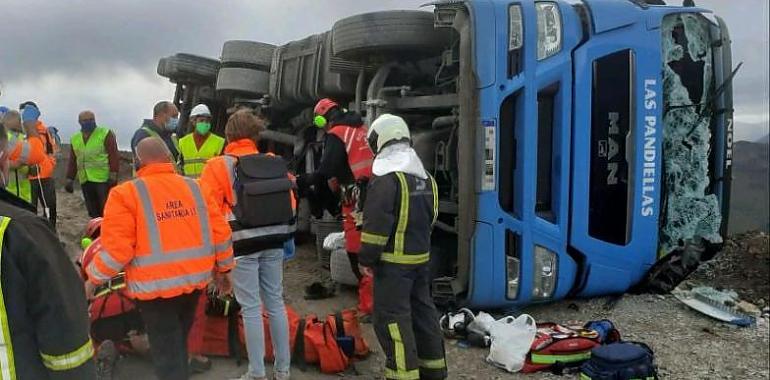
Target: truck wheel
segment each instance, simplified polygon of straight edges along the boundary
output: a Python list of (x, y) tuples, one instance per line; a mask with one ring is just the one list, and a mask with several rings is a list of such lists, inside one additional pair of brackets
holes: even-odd
[(221, 68), (217, 77), (216, 91), (221, 92), (232, 92), (245, 95), (258, 96), (268, 93), (269, 87), (269, 72), (244, 68)]
[(166, 77), (176, 82), (192, 81), (193, 82), (212, 82), (216, 79), (220, 64), (219, 60), (188, 54), (179, 53), (173, 56), (167, 57), (160, 60), (157, 69), (159, 75)]
[(427, 56), (434, 55), (442, 51), (447, 44), (449, 32), (434, 28), (433, 14), (429, 12), (397, 10), (360, 14), (337, 21), (332, 28), (332, 40), (333, 54), (342, 58), (359, 61), (371, 55), (384, 56)]
[(222, 51), (221, 61), (224, 67), (248, 67), (265, 70), (269, 70), (271, 66), (273, 57), (273, 53), (276, 47), (275, 45), (252, 41), (236, 40), (232, 40), (224, 43)]

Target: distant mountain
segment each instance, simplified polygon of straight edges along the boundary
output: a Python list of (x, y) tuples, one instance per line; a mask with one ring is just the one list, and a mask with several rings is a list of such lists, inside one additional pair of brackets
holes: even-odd
[(739, 141), (734, 144), (733, 153), (734, 157), (732, 174), (733, 174), (729, 228), (729, 233), (738, 233), (750, 230), (759, 230), (766, 231), (770, 230), (770, 164), (768, 135), (761, 139), (765, 143), (755, 142)]
[(755, 143), (764, 144), (770, 144), (770, 134), (766, 134), (766, 135), (754, 141)]

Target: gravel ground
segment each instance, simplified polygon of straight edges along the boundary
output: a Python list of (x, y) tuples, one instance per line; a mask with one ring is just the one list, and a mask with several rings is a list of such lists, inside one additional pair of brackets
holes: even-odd
[[(689, 309), (671, 296), (641, 295), (626, 295), (609, 308), (610, 299), (571, 300), (532, 307), (522, 310), (541, 322), (585, 321), (606, 318), (613, 320), (625, 339), (645, 342), (653, 348), (663, 379), (770, 379), (770, 332), (767, 318), (760, 318), (757, 327), (736, 328), (701, 315)], [(336, 297), (318, 301), (305, 301), (302, 296), (306, 285), (326, 277), (328, 272), (317, 268), (312, 243), (299, 246), (297, 257), (286, 265), (285, 278), (286, 301), (301, 314), (314, 313), (321, 315), (356, 305), (356, 295), (353, 289), (341, 288)], [(548, 374), (508, 374), (484, 362), (487, 350), (459, 347), (456, 341), (446, 341), (450, 379), (539, 379), (578, 378), (574, 375), (558, 376)], [(297, 380), (350, 378), (355, 379), (378, 379), (384, 360), (370, 325), (364, 325), (364, 335), (374, 351), (369, 358), (356, 363), (348, 373), (339, 375), (324, 375), (312, 368), (305, 372), (293, 368), (292, 378)], [(754, 252), (757, 244), (751, 243), (749, 249), (743, 244), (743, 239), (730, 244), (729, 254), (719, 256), (715, 262), (701, 269), (690, 283), (717, 286), (720, 278), (739, 278), (746, 277), (743, 267), (737, 265), (744, 250)], [(72, 254), (76, 254), (78, 237), (85, 223), (85, 212), (79, 194), (72, 195), (60, 193), (60, 215), (59, 232)], [(117, 379), (133, 380), (153, 378), (150, 363), (147, 359), (128, 357), (120, 359)], [(231, 359), (215, 359), (213, 369), (207, 373), (194, 376), (193, 380), (235, 378), (245, 371), (245, 364), (238, 368)], [(751, 288), (737, 290), (741, 296), (754, 302), (760, 298), (768, 299), (767, 289), (768, 279), (766, 270), (763, 278), (755, 278), (752, 271)], [(763, 243), (759, 239), (759, 247), (767, 247), (767, 234)], [(767, 265), (766, 261), (749, 260), (755, 264)]]

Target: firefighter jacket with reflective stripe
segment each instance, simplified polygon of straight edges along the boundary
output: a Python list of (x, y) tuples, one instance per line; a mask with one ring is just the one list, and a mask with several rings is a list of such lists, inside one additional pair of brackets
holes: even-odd
[(12, 193), (28, 202), (31, 202), (31, 184), (29, 180), (30, 165), (36, 165), (41, 163), (46, 158), (43, 144), (40, 138), (36, 137), (27, 139), (24, 134), (8, 130), (7, 134), (8, 138), (8, 143), (9, 161), (18, 166), (9, 171), (9, 177), (5, 188)]
[(366, 266), (373, 266), (380, 261), (389, 263), (411, 265), (428, 263), (431, 244), (431, 233), (438, 214), (438, 194), (435, 180), (431, 177), (424, 179), (401, 172), (395, 172), (382, 176), (374, 177), (370, 182), (363, 211), (362, 247), (359, 253), (359, 262)]
[[(201, 186), (213, 195), (215, 203), (231, 224), (234, 255), (239, 256), (247, 255), (268, 249), (282, 249), (288, 235), (293, 235), (296, 229), (296, 224), (283, 224), (252, 228), (242, 228), (239, 223), (232, 223), (236, 220), (231, 208), (237, 203), (236, 195), (234, 190), (235, 182), (234, 173), (238, 157), (260, 153), (255, 144), (251, 139), (242, 139), (229, 143), (225, 148), (224, 155), (211, 159), (205, 166), (200, 178)], [(296, 198), (291, 196), (292, 209), (296, 211)], [(290, 173), (288, 178), (293, 179)]]
[(366, 178), (370, 178), (372, 174), (373, 154), (366, 140), (367, 130), (365, 126), (354, 127), (346, 125), (336, 125), (329, 130), (329, 133), (339, 138), (345, 146), (349, 166), (356, 181)]
[(90, 339), (87, 305), (82, 281), (47, 221), (34, 215), (28, 205), (0, 188), (0, 380), (13, 379), (95, 379), (94, 349)]
[(101, 234), (102, 249), (87, 268), (89, 280), (96, 284), (104, 283), (125, 268), (128, 296), (141, 300), (176, 297), (205, 287), (211, 279), (212, 271), (227, 272), (234, 266), (230, 229), (212, 197), (193, 180), (176, 174), (172, 163), (148, 164), (139, 170), (137, 179), (119, 185), (111, 190), (105, 206)]
[(44, 159), (39, 163), (35, 167), (31, 168), (29, 178), (34, 179), (40, 178), (41, 179), (52, 178), (56, 163), (56, 154), (59, 148), (55, 140), (45, 125), (42, 121), (38, 121), (36, 127), (39, 136), (42, 142), (44, 151)]
[(105, 145), (105, 140), (110, 132), (109, 128), (97, 127), (90, 134), (86, 142), (82, 132), (76, 133), (71, 140), (72, 149), (75, 155), (78, 179), (79, 183), (83, 184), (87, 182), (100, 183), (108, 182), (110, 173), (108, 155)]
[(205, 164), (211, 158), (221, 155), (225, 144), (224, 138), (210, 133), (205, 138), (203, 145), (198, 149), (195, 142), (194, 133), (190, 133), (179, 140), (179, 147), (181, 158), (181, 166), (183, 175), (194, 178), (198, 178), (202, 172)]

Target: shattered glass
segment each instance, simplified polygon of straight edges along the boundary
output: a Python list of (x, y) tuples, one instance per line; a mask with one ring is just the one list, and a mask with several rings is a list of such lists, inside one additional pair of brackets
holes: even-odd
[(663, 44), (663, 81), (665, 112), (664, 117), (663, 148), (665, 175), (665, 205), (660, 242), (662, 250), (666, 253), (685, 246), (688, 241), (697, 241), (704, 239), (712, 243), (722, 242), (720, 234), (721, 215), (717, 197), (706, 192), (709, 184), (709, 156), (711, 135), (710, 126), (712, 118), (708, 103), (715, 87), (712, 66), (711, 38), (707, 21), (698, 15), (685, 13), (666, 16), (662, 23)]

